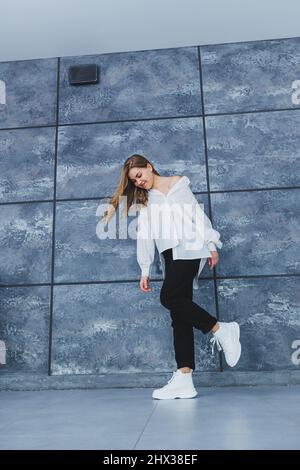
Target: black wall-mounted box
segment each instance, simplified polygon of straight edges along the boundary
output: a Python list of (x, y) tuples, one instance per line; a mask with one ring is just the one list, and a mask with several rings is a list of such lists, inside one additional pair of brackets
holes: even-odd
[(95, 64), (85, 64), (81, 65), (73, 66), (69, 67), (69, 83), (72, 85), (79, 85), (94, 84), (99, 82), (98, 66)]

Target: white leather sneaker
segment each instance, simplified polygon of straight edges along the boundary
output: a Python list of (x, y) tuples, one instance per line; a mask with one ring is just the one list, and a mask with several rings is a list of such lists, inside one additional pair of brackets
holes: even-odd
[(212, 354), (214, 351), (214, 345), (216, 344), (219, 351), (223, 350), (226, 362), (230, 367), (234, 367), (240, 359), (241, 352), (240, 333), (240, 328), (237, 322), (227, 322), (229, 323), (222, 322), (218, 322), (220, 326), (219, 330), (213, 333), (213, 337), (210, 341), (212, 344)]
[(0, 364), (6, 364), (6, 348), (5, 344), (3, 340), (0, 340)]
[(164, 399), (187, 398), (191, 398), (195, 397), (198, 393), (194, 387), (192, 376), (192, 371), (188, 373), (184, 373), (178, 368), (173, 374), (171, 378), (166, 385), (161, 388), (154, 390), (152, 394), (152, 398), (159, 399)]

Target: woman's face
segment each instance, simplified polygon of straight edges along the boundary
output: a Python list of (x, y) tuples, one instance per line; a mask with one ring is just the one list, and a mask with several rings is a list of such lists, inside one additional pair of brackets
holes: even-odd
[(147, 167), (140, 168), (136, 167), (131, 168), (128, 173), (129, 178), (135, 186), (142, 188), (147, 190), (151, 188), (153, 183), (153, 172), (150, 170), (152, 169), (151, 165), (147, 164)]

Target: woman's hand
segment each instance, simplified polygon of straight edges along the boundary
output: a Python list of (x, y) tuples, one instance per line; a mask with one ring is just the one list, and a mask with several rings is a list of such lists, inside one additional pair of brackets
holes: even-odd
[(208, 258), (208, 263), (210, 267), (211, 271), (212, 270), (214, 266), (218, 263), (219, 258), (218, 256), (218, 252), (216, 251), (211, 251), (210, 254), (211, 252), (211, 257)]
[(140, 287), (142, 291), (147, 292), (153, 290), (150, 287), (150, 281), (148, 276), (142, 276), (140, 280)]

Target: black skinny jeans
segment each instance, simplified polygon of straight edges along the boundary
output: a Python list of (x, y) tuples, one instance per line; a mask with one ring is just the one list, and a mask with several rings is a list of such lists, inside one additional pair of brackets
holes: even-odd
[(200, 329), (205, 335), (209, 332), (217, 322), (216, 318), (212, 316), (204, 309), (197, 304), (193, 302), (193, 280), (199, 268), (200, 259), (183, 259), (173, 260), (172, 252), (172, 248), (162, 251), (165, 261), (165, 278), (160, 293), (160, 301), (163, 306), (169, 310), (172, 319), (173, 335), (173, 341), (175, 353), (175, 357), (178, 369), (184, 367), (188, 367), (195, 370), (194, 335), (193, 327)]

